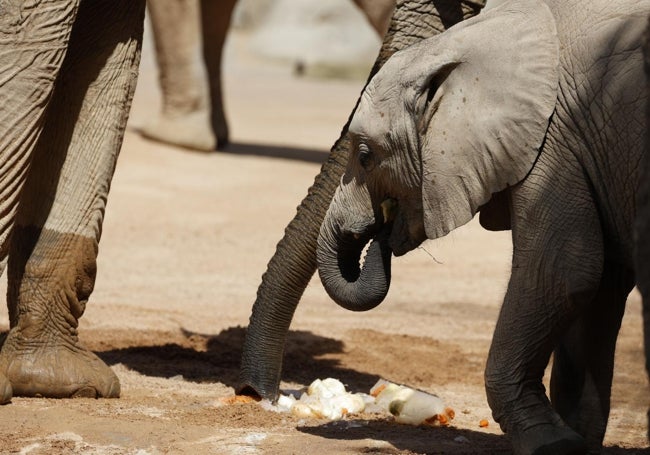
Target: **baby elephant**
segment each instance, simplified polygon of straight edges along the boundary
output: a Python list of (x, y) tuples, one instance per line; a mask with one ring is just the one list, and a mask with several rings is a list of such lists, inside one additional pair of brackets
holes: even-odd
[[(349, 129), (355, 148), (321, 228), (318, 246), (319, 275), (331, 298), (350, 310), (368, 310), (381, 302), (389, 288), (391, 255), (404, 255), (428, 239), (436, 239), (471, 220), (478, 211), (483, 226), (491, 230), (512, 229), (514, 252), (509, 284), (494, 335), (485, 373), (487, 397), (495, 418), (511, 439), (516, 454), (579, 453), (600, 450), (609, 414), (615, 344), (628, 294), (634, 286), (633, 234), (638, 165), (644, 149), (646, 92), (641, 43), (650, 8), (650, 0), (543, 0), (492, 0), (480, 15), (394, 55), (367, 86)], [(549, 401), (541, 381), (552, 352), (554, 359)], [(362, 249), (372, 239), (362, 270), (358, 264)]]

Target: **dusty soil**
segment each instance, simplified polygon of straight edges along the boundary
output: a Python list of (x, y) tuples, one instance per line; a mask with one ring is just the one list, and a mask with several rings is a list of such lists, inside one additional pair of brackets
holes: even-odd
[[(394, 279), (387, 301), (373, 312), (352, 315), (329, 301), (317, 278), (312, 280), (297, 311), (288, 343), (282, 387), (288, 390), (309, 384), (314, 378), (337, 377), (355, 392), (366, 391), (381, 377), (439, 394), (457, 413), (449, 429), (396, 425), (388, 419), (362, 415), (334, 423), (302, 420), (264, 410), (257, 404), (223, 406), (221, 399), (231, 396), (237, 376), (242, 339), (260, 279), (279, 239), (353, 106), (363, 81), (331, 81), (295, 79), (289, 68), (264, 64), (248, 56), (243, 35), (230, 38), (226, 59), (227, 105), (232, 127), (233, 146), (226, 152), (200, 154), (145, 141), (134, 130), (156, 112), (159, 104), (152, 58), (147, 47), (131, 121), (111, 192), (99, 257), (99, 274), (95, 291), (81, 324), (81, 339), (113, 368), (122, 382), (122, 398), (113, 400), (61, 400), (16, 398), (0, 410), (0, 453), (50, 454), (55, 453), (134, 454), (183, 453), (247, 454), (360, 453), (414, 454), (427, 453), (509, 453), (507, 441), (491, 418), (482, 383), (482, 371), (498, 309), (507, 281), (511, 250), (508, 233), (487, 233), (474, 221), (443, 240), (432, 242), (393, 263)], [(631, 295), (618, 345), (611, 418), (606, 439), (607, 454), (642, 453), (645, 447), (646, 416), (649, 392), (643, 366), (639, 296)], [(0, 316), (0, 332), (8, 329), (7, 315)], [(479, 428), (480, 419), (490, 419), (488, 428)]]

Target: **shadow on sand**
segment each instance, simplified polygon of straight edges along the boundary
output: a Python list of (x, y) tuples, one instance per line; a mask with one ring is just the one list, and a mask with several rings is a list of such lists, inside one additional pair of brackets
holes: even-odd
[[(369, 421), (342, 421), (332, 422), (316, 426), (309, 426), (297, 427), (298, 431), (327, 439), (348, 440), (363, 440), (384, 441), (390, 443), (395, 449), (395, 454), (404, 451), (421, 454), (512, 454), (508, 439), (503, 435), (494, 434), (451, 427), (436, 427), (401, 425), (388, 420), (371, 420)], [(367, 453), (391, 453), (390, 447), (382, 447), (373, 452), (370, 448)]]
[[(237, 385), (242, 347), (245, 335), (245, 327), (231, 327), (214, 336), (205, 335), (186, 331), (174, 336), (172, 340), (167, 336), (160, 341), (171, 341), (161, 345), (135, 346), (96, 352), (109, 366), (120, 363), (144, 375), (170, 378), (179, 375), (188, 380), (198, 382), (220, 382), (232, 387)], [(283, 380), (307, 385), (316, 377), (337, 377), (354, 390), (369, 390), (380, 377), (342, 367), (337, 359), (326, 356), (343, 353), (344, 345), (340, 340), (324, 337), (305, 331), (290, 331), (286, 342)]]
[[(407, 451), (420, 454), (511, 454), (512, 450), (508, 439), (505, 435), (488, 433), (478, 430), (459, 429), (452, 426), (448, 427), (436, 427), (401, 425), (388, 420), (372, 420), (368, 421), (337, 421), (315, 426), (304, 426), (296, 428), (304, 433), (328, 439), (347, 440), (365, 440), (386, 441), (396, 448), (395, 452)], [(616, 446), (603, 448), (600, 455), (650, 455), (650, 449), (626, 448)], [(390, 449), (383, 448), (375, 450), (369, 449), (367, 453), (391, 453)]]
[[(244, 327), (231, 327), (214, 336), (185, 331), (172, 334), (168, 332), (146, 332), (137, 334), (138, 343), (134, 341), (130, 331), (112, 332), (114, 339), (123, 340), (124, 348), (105, 349), (94, 340), (87, 344), (109, 365), (122, 364), (144, 375), (168, 378), (181, 375), (188, 380), (198, 382), (220, 382), (232, 387), (237, 383), (240, 364), (241, 351), (246, 331)], [(365, 453), (397, 453), (403, 451), (424, 454), (512, 454), (508, 440), (505, 436), (451, 427), (439, 427), (432, 431), (431, 427), (400, 425), (389, 420), (351, 421), (344, 420), (311, 426), (306, 425), (297, 427), (298, 431), (325, 439), (386, 441), (396, 448), (368, 449)], [(367, 390), (378, 380), (378, 376), (342, 367), (337, 359), (328, 356), (344, 353), (343, 341), (317, 335), (307, 331), (290, 331), (286, 343), (283, 380), (306, 385), (316, 377), (337, 377), (352, 390)], [(650, 449), (627, 448), (614, 446), (603, 448), (602, 455), (650, 455)], [(0, 335), (0, 345), (8, 333), (4, 330)]]
[(329, 154), (329, 151), (323, 150), (300, 148), (288, 146), (284, 146), (257, 144), (235, 143), (231, 143), (224, 149), (217, 153), (225, 153), (237, 155), (244, 155), (286, 159), (321, 164), (325, 162)]

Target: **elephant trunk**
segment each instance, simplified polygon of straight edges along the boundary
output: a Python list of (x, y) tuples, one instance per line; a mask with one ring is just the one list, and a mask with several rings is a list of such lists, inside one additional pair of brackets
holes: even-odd
[[(329, 296), (338, 304), (344, 308), (354, 311), (367, 311), (377, 306), (384, 300), (390, 285), (392, 252), (388, 244), (388, 227), (384, 228), (371, 240), (372, 236), (368, 233), (361, 235), (343, 233), (337, 228), (326, 222), (323, 226), (318, 242), (317, 259), (320, 278)], [(361, 255), (369, 240), (371, 242), (362, 265), (360, 266)]]
[[(235, 387), (237, 393), (255, 395), (274, 400), (278, 397), (285, 340), (297, 304), (316, 268), (316, 244), (318, 229), (324, 219), (327, 208), (343, 173), (351, 146), (347, 132), (349, 118), (341, 137), (334, 146), (328, 159), (286, 230), (262, 279), (254, 305), (243, 348), (241, 369), (238, 383)], [(450, 0), (429, 2), (419, 1), (400, 1), (396, 9), (376, 62), (369, 76), (369, 80), (394, 52), (434, 35), (468, 17), (476, 15), (484, 5), (484, 0)]]

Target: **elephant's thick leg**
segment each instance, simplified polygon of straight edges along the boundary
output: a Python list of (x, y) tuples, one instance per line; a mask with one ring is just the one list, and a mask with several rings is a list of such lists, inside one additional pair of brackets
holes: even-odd
[(572, 325), (560, 344), (555, 350), (551, 380), (551, 403), (566, 423), (584, 437), (591, 451), (599, 454), (605, 433), (609, 413), (616, 341), (625, 307), (626, 299), (634, 284), (633, 272), (611, 263), (606, 263), (602, 281), (596, 298)]
[[(495, 419), (510, 437), (516, 454), (555, 454), (584, 453), (586, 446), (583, 438), (564, 423), (547, 398), (542, 379), (552, 351), (576, 318), (594, 298), (599, 288), (603, 267), (603, 243), (598, 214), (580, 167), (570, 159), (571, 154), (561, 158), (551, 152), (542, 152), (538, 163), (524, 182), (513, 190), (513, 261), (510, 282), (498, 320), (489, 354), (485, 373), (487, 397)], [(554, 147), (549, 138), (546, 151)]]
[(207, 73), (210, 104), (210, 125), (217, 140), (217, 146), (220, 148), (228, 144), (229, 139), (229, 131), (224, 109), (222, 90), (222, 73), (221, 69), (223, 49), (230, 24), (232, 13), (237, 0), (201, 0), (201, 24), (203, 48), (203, 57)]
[(215, 150), (216, 140), (209, 123), (209, 114), (206, 100), (205, 85), (201, 79), (202, 73), (199, 62), (200, 35), (199, 0), (153, 0), (148, 2), (148, 9), (152, 26), (162, 103), (161, 112), (141, 129), (141, 134), (150, 139), (173, 145), (200, 150)]
[[(0, 61), (0, 97), (2, 104), (0, 111), (0, 277), (4, 270), (14, 224), (23, 187), (25, 183), (35, 144), (43, 128), (47, 107), (54, 87), (54, 83), (64, 58), (77, 12), (77, 2), (71, 1), (35, 2), (28, 7), (17, 5), (13, 8), (5, 8), (0, 15), (0, 29), (3, 33), (1, 48), (3, 57)], [(6, 377), (0, 373), (0, 404), (8, 402), (12, 395), (11, 385)]]
[[(292, 318), (300, 298), (316, 269), (316, 245), (321, 224), (345, 168), (350, 147), (350, 142), (347, 133), (348, 122), (343, 129), (342, 135), (332, 148), (330, 155), (287, 228), (272, 257), (258, 289), (243, 349), (241, 369), (237, 391), (274, 399), (278, 397), (285, 341)], [(393, 53), (426, 38), (436, 35), (455, 23), (478, 14), (484, 4), (482, 0), (470, 1), (442, 0), (438, 2), (418, 1), (401, 1), (395, 10), (379, 55), (371, 72), (370, 79)]]
[(91, 2), (81, 2), (71, 35), (67, 53), (57, 79), (45, 120), (45, 126), (37, 143), (19, 206), (9, 252), (9, 283), (8, 298), (10, 329), (0, 355), (0, 371), (9, 379), (16, 395), (59, 397), (82, 396), (119, 396), (119, 381), (107, 365), (80, 344), (77, 335), (78, 320), (83, 313), (95, 281), (97, 249), (109, 186), (122, 140), (137, 76), (145, 1), (121, 0), (102, 0)]

